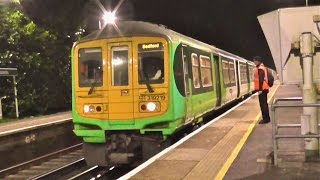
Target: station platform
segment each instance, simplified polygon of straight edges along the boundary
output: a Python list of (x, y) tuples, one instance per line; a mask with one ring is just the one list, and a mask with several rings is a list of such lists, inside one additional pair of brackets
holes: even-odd
[[(285, 140), (279, 143), (280, 152), (278, 158), (278, 166), (274, 166), (272, 162), (272, 123), (264, 124), (257, 123), (261, 118), (258, 96), (253, 95), (224, 114), (211, 121), (194, 132), (190, 134), (172, 146), (164, 150), (119, 179), (131, 179), (135, 180), (146, 179), (168, 179), (172, 180), (179, 179), (244, 179), (320, 179), (320, 162), (309, 163), (305, 163), (303, 153), (304, 143), (303, 139)], [(268, 101), (270, 106), (274, 97), (292, 97), (301, 96), (302, 93), (299, 87), (281, 86), (276, 81), (268, 95)], [(279, 119), (295, 119), (299, 123), (302, 110), (301, 109), (285, 109), (275, 112)], [(289, 130), (292, 131), (300, 131), (300, 129)]]
[(36, 127), (42, 126), (69, 121), (72, 119), (72, 115), (71, 111), (66, 111), (68, 112), (62, 112), (54, 114), (36, 117), (30, 117), (10, 122), (0, 123), (0, 136), (7, 135), (18, 132), (24, 130), (29, 130), (33, 128), (38, 128)]

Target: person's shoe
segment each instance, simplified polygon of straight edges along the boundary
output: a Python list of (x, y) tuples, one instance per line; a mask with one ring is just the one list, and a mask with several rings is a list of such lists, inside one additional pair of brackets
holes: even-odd
[(260, 123), (258, 124), (265, 124), (270, 122), (270, 120), (268, 121), (262, 120), (258, 122)]

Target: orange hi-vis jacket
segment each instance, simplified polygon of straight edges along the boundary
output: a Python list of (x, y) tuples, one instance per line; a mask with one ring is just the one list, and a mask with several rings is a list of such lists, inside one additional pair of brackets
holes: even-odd
[[(265, 90), (269, 90), (268, 81), (268, 74), (267, 74), (268, 72), (266, 67), (262, 64), (260, 64), (258, 68), (255, 68), (254, 75), (254, 89), (257, 91)], [(263, 79), (259, 77), (259, 69), (262, 70), (263, 70), (264, 74), (263, 84), (262, 85), (262, 89), (260, 89), (260, 83), (261, 85), (260, 79)]]

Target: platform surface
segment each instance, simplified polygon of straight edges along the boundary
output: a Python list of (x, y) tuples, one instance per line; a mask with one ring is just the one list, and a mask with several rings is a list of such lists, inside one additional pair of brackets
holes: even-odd
[[(258, 96), (254, 95), (253, 96), (224, 116), (216, 121), (210, 124), (204, 129), (167, 153), (157, 159), (151, 164), (144, 168), (136, 174), (129, 178), (131, 179), (212, 179), (222, 179), (244, 144), (261, 115), (258, 99)], [(269, 94), (273, 95), (279, 85), (275, 85), (271, 90)]]
[(53, 123), (57, 123), (64, 122), (64, 121), (72, 119), (72, 115), (71, 111), (67, 111), (69, 112), (62, 112), (54, 114), (41, 116), (37, 117), (30, 117), (14, 121), (10, 122), (2, 123), (0, 123), (0, 136), (5, 134), (12, 133), (26, 129), (35, 127), (49, 124)]
[[(179, 179), (235, 179), (315, 179), (320, 180), (320, 162), (305, 162), (304, 157), (304, 141), (301, 139), (281, 140), (279, 144), (279, 164), (277, 167), (272, 164), (272, 128), (271, 123), (265, 124), (259, 124), (257, 123), (261, 118), (258, 96), (255, 95), (218, 120), (212, 123), (187, 140), (178, 145), (174, 148), (162, 153), (157, 157), (152, 158), (148, 161), (121, 178), (126, 179), (132, 179), (136, 180), (145, 179), (168, 179), (172, 180)], [(270, 106), (274, 97), (278, 98), (287, 97), (293, 97), (302, 96), (301, 88), (295, 85), (285, 86), (281, 86), (277, 82), (268, 95), (269, 105)], [(276, 115), (280, 123), (300, 123), (301, 108), (285, 108), (276, 111)], [(299, 133), (300, 129), (280, 130), (284, 134), (291, 133)]]
[[(257, 125), (250, 136), (234, 162), (223, 179), (247, 179), (251, 180), (260, 179), (287, 179), (320, 180), (320, 161), (310, 162), (305, 162), (304, 151), (304, 139), (283, 139), (279, 141), (279, 148), (278, 167), (274, 166), (272, 162), (273, 153), (272, 136), (272, 126), (270, 122), (269, 124)], [(276, 110), (276, 116), (279, 123), (300, 123), (300, 116), (302, 113), (302, 108), (284, 108)], [(274, 98), (293, 97), (301, 97), (302, 94), (301, 87), (294, 85), (285, 85), (279, 87)], [(301, 132), (300, 128), (280, 129), (278, 133), (285, 134), (300, 134)], [(318, 117), (320, 117), (319, 113)]]

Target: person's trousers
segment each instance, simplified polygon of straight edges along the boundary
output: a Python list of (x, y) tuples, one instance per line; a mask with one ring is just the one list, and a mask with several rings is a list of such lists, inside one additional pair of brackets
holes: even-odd
[(259, 100), (261, 112), (262, 112), (262, 119), (263, 121), (268, 122), (270, 121), (269, 110), (268, 106), (267, 97), (268, 92), (266, 91), (262, 91), (262, 92), (259, 96)]

